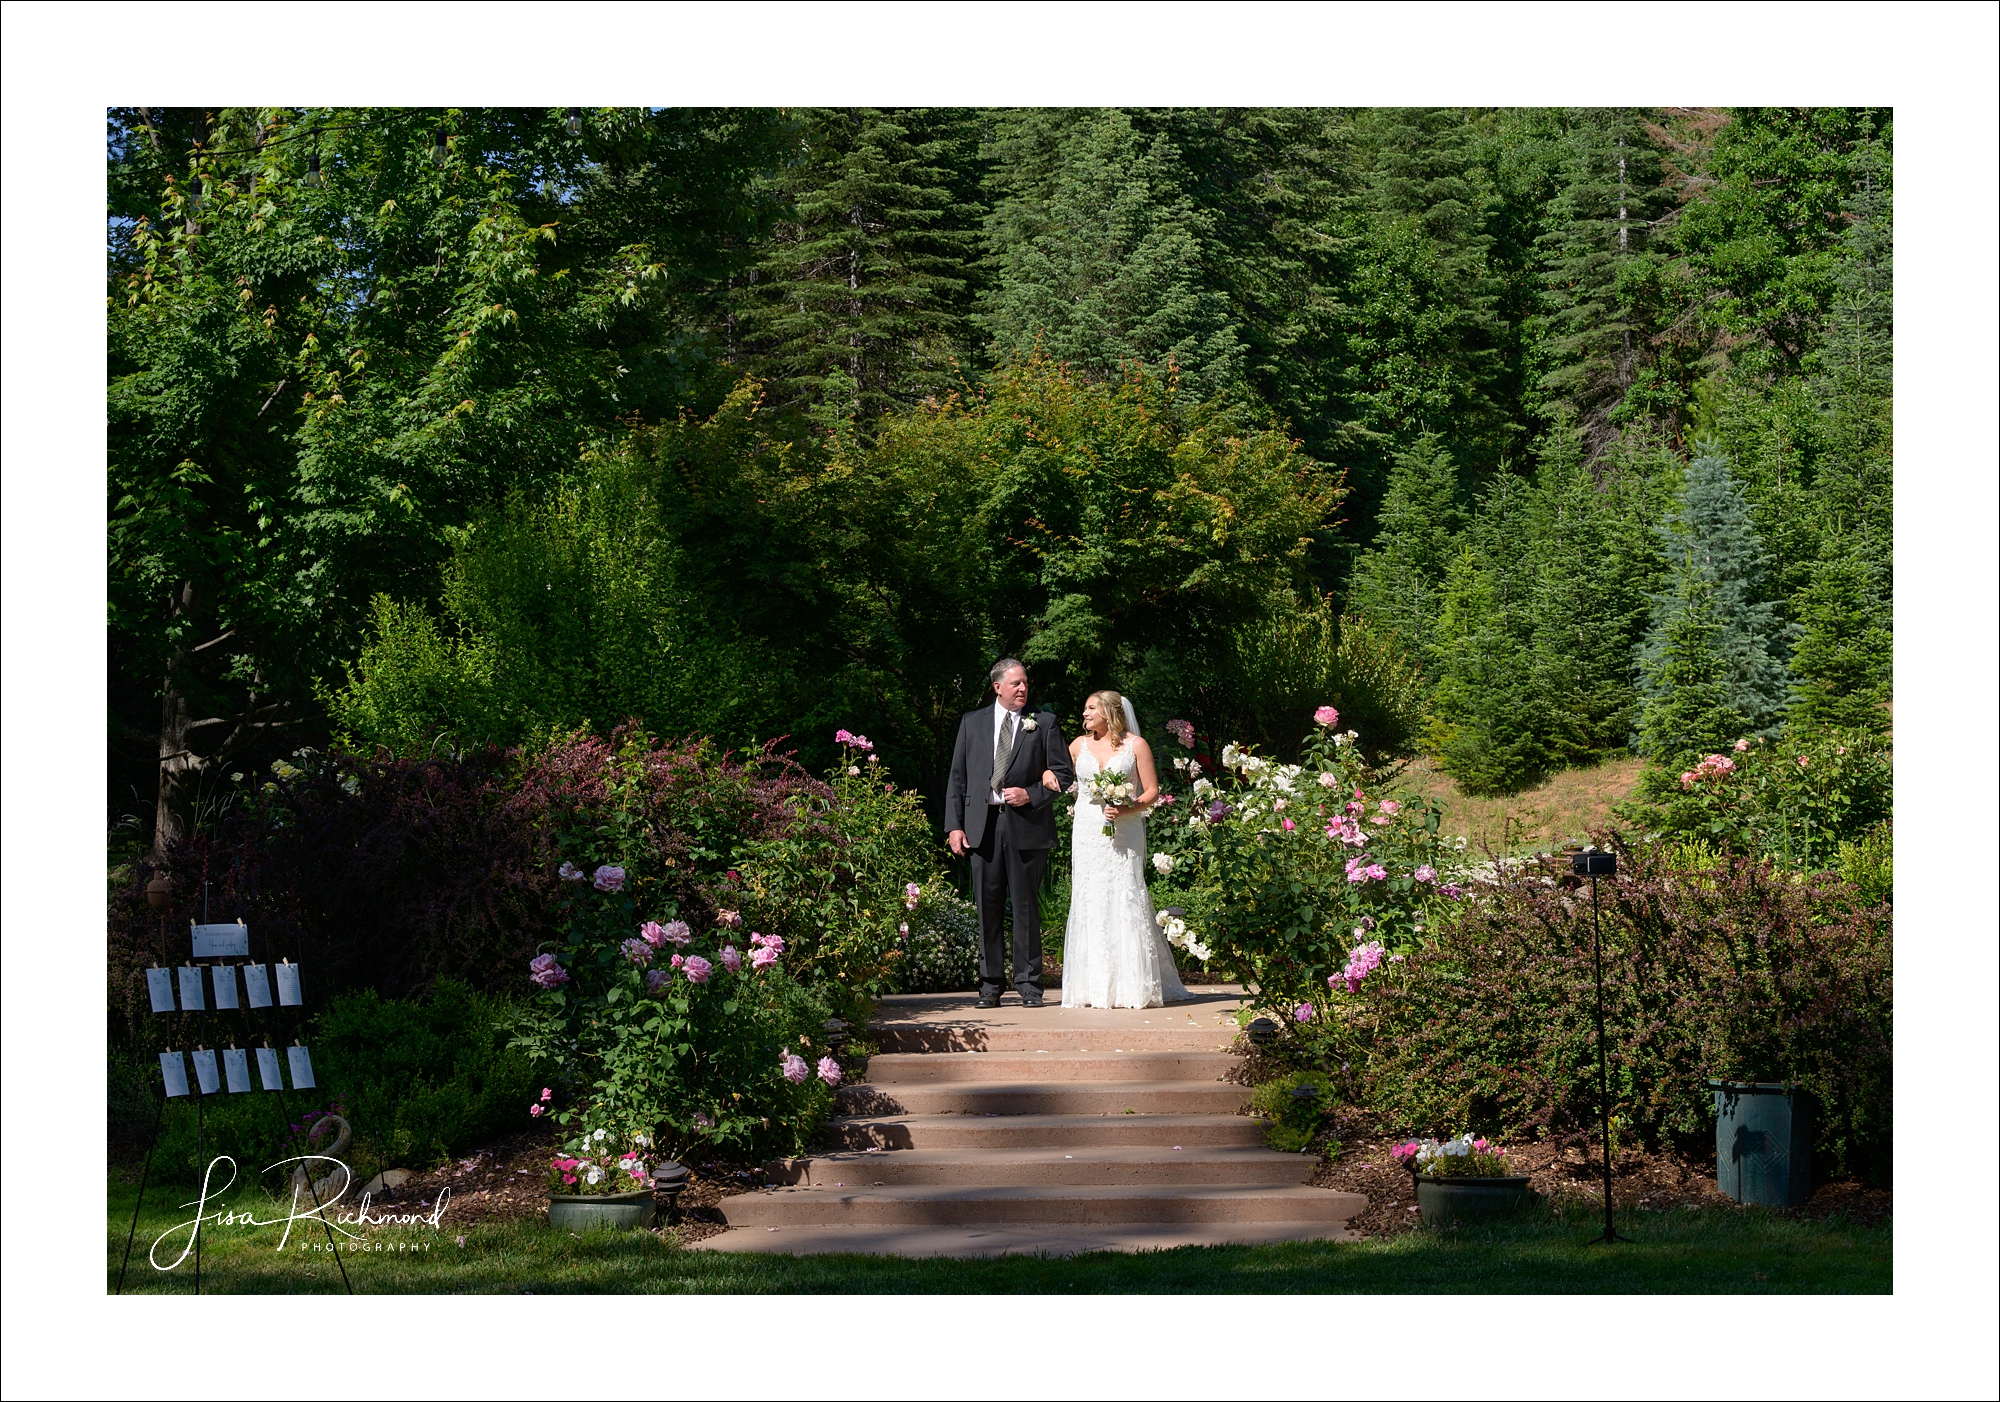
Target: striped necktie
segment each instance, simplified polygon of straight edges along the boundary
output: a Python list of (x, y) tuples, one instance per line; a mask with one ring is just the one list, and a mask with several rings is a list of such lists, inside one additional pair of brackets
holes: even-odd
[(997, 793), (1002, 791), (1006, 772), (1010, 764), (1014, 740), (1015, 716), (1010, 712), (1005, 716), (994, 758), (991, 783), (991, 791)]

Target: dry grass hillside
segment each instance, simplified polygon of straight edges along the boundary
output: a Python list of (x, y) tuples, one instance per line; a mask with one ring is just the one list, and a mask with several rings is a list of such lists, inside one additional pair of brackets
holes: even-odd
[(1469, 850), (1489, 849), (1498, 856), (1553, 849), (1584, 838), (1589, 828), (1611, 823), (1613, 806), (1628, 798), (1645, 764), (1639, 757), (1620, 757), (1591, 768), (1566, 771), (1531, 789), (1509, 797), (1475, 798), (1465, 796), (1454, 781), (1427, 758), (1420, 758), (1383, 789), (1392, 794), (1414, 793), (1440, 802), (1445, 810), (1443, 829), (1449, 835), (1466, 837)]

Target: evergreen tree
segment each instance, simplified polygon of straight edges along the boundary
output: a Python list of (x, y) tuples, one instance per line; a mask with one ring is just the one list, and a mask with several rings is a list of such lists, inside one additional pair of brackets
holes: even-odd
[[(1712, 648), (1720, 660), (1729, 707), (1753, 733), (1775, 735), (1786, 705), (1790, 681), (1783, 659), (1789, 631), (1779, 620), (1775, 604), (1765, 595), (1769, 560), (1751, 517), (1750, 507), (1720, 454), (1707, 444), (1688, 465), (1676, 507), (1660, 530), (1669, 551), (1682, 553), (1701, 577), (1716, 629)], [(1659, 678), (1678, 612), (1685, 606), (1686, 591), (1677, 587), (1651, 596), (1652, 622), (1639, 656), (1643, 675)]]
[(1564, 764), (1588, 763), (1625, 746), (1638, 717), (1638, 697), (1632, 673), (1633, 648), (1642, 633), (1647, 610), (1643, 584), (1650, 572), (1651, 552), (1634, 552), (1634, 532), (1619, 530), (1619, 503), (1613, 492), (1598, 482), (1583, 463), (1583, 431), (1566, 417), (1546, 438), (1529, 513), (1533, 578), (1527, 682), (1522, 699), (1520, 724), (1537, 735), (1546, 754)]
[(1357, 564), (1347, 608), (1397, 640), (1409, 656), (1435, 675), (1434, 631), (1442, 608), (1444, 580), (1456, 552), (1456, 536), (1465, 528), (1465, 513), (1458, 501), (1458, 467), (1435, 434), (1427, 434), (1396, 457), (1379, 517), (1375, 541)]
[(1748, 727), (1748, 719), (1732, 703), (1731, 669), (1723, 645), (1726, 628), (1716, 604), (1717, 588), (1690, 549), (1675, 571), (1669, 594), (1674, 604), (1660, 630), (1659, 646), (1645, 673), (1648, 687), (1640, 735), (1642, 749), (1655, 760), (1651, 771), (1658, 785), (1669, 772), (1681, 770), (1702, 754), (1726, 750)]
[(1172, 362), (1179, 369), (1184, 393), (1205, 400), (1241, 384), (1245, 355), (1226, 297), (1204, 285), (1203, 248), (1214, 220), (1183, 191), (1179, 152), (1164, 133), (1145, 138), (1124, 111), (1091, 113), (1031, 112), (1010, 122), (987, 230), (992, 279), (977, 314), (995, 358), (1021, 360), (1037, 351), (1100, 378), (1115, 377), (1122, 363), (1135, 360), (1157, 374)]
[(1547, 405), (1566, 407), (1584, 428), (1587, 458), (1597, 458), (1613, 433), (1624, 398), (1642, 365), (1651, 328), (1642, 318), (1630, 291), (1649, 271), (1635, 265), (1654, 261), (1651, 224), (1667, 201), (1658, 150), (1650, 138), (1642, 110), (1586, 109), (1566, 114), (1560, 189), (1547, 208), (1538, 251), (1543, 286), (1540, 313), (1533, 325), (1538, 376), (1535, 388)]
[(854, 387), (854, 406), (865, 423), (884, 411), (957, 388), (969, 357), (966, 267), (974, 258), (976, 213), (954, 198), (951, 167), (971, 139), (962, 113), (859, 108), (801, 112), (786, 164), (768, 181), (768, 193), (784, 207), (754, 279), (740, 292), (741, 328), (748, 366), (772, 383), (781, 402), (801, 407), (818, 399), (830, 374), (838, 369)]
[(1541, 733), (1523, 721), (1522, 703), (1528, 692), (1532, 667), (1532, 563), (1528, 559), (1531, 484), (1516, 474), (1497, 474), (1482, 495), (1446, 576), (1434, 647), (1441, 671), (1432, 700), (1427, 731), (1427, 747), (1469, 794), (1513, 793), (1546, 773), (1553, 763)]
[(1893, 663), (1888, 604), (1869, 556), (1857, 540), (1827, 539), (1810, 584), (1795, 603), (1794, 612), (1800, 631), (1791, 656), (1796, 678), (1789, 718), (1794, 723), (1884, 731), (1888, 718), (1883, 703), (1890, 699)]

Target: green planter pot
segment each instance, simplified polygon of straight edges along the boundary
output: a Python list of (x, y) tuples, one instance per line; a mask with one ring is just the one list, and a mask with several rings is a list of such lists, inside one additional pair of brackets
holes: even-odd
[(609, 1195), (551, 1195), (549, 1199), (549, 1222), (552, 1227), (579, 1233), (598, 1227), (617, 1229), (647, 1228), (653, 1225), (655, 1214), (655, 1198), (650, 1188), (639, 1192)]
[(1705, 1083), (1715, 1094), (1718, 1185), (1722, 1193), (1739, 1202), (1772, 1207), (1791, 1207), (1807, 1202), (1812, 1193), (1811, 1157), (1815, 1134), (1816, 1103), (1811, 1094), (1788, 1082), (1730, 1082), (1711, 1080)]
[(1529, 1176), (1469, 1177), (1435, 1177), (1425, 1174), (1415, 1174), (1418, 1203), (1423, 1220), (1437, 1224), (1503, 1215), (1523, 1207), (1529, 1199)]

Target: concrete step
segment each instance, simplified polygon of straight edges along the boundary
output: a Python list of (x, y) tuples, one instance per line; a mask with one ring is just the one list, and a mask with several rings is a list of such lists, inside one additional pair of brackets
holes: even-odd
[(1365, 1196), (1309, 1187), (1167, 1186), (958, 1186), (904, 1185), (864, 1188), (778, 1187), (725, 1198), (717, 1205), (731, 1227), (1009, 1225), (1132, 1223), (1187, 1224), (1302, 1222), (1344, 1223), (1368, 1206)]
[(1239, 1032), (1235, 1025), (1165, 1021), (1156, 1025), (1096, 1027), (1066, 1025), (1049, 1018), (1045, 1024), (987, 1028), (934, 1025), (906, 1025), (871, 1028), (871, 1034), (884, 1054), (970, 1052), (1131, 1052), (1150, 1051), (1225, 1052)]
[(767, 1181), (776, 1185), (839, 1188), (885, 1185), (1028, 1186), (1065, 1185), (1173, 1185), (1286, 1187), (1304, 1184), (1310, 1177), (1314, 1161), (1305, 1155), (1279, 1153), (1257, 1145), (1187, 1146), (1182, 1142), (1167, 1146), (1056, 1149), (1040, 1148), (931, 1149), (888, 1152), (843, 1152), (767, 1164)]
[(944, 1083), (1003, 1081), (1011, 1082), (1218, 1081), (1241, 1061), (1237, 1057), (1212, 1051), (1110, 1051), (1060, 1052), (1037, 1049), (1032, 1051), (905, 1054), (877, 1055), (868, 1061), (865, 1084), (896, 1087)]
[(1068, 1256), (1095, 1251), (1134, 1252), (1192, 1246), (1266, 1243), (1296, 1240), (1346, 1240), (1355, 1235), (1341, 1224), (1322, 1221), (1166, 1224), (1152, 1222), (1071, 1224), (1048, 1226), (799, 1226), (734, 1228), (691, 1244), (696, 1249), (735, 1253), (810, 1254), (838, 1252), (909, 1257), (991, 1257), (1017, 1254)]
[(1059, 1151), (1112, 1146), (1171, 1146), (1263, 1145), (1266, 1131), (1262, 1122), (1237, 1114), (1100, 1114), (916, 1115), (838, 1118), (828, 1124), (826, 1146), (832, 1151), (964, 1149), (1050, 1149)]
[(1232, 1115), (1249, 1104), (1250, 1088), (1213, 1080), (1173, 1082), (1123, 1081), (1046, 1082), (1025, 1080), (964, 1082), (903, 1086), (882, 1086), (864, 1082), (837, 1090), (837, 1113), (853, 1116), (963, 1114), (1067, 1115), (1101, 1113)]

